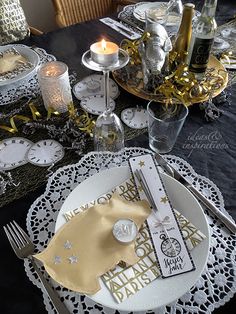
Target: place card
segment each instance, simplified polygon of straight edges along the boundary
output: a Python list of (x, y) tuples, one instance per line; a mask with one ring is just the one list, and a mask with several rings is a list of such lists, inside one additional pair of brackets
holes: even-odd
[[(160, 269), (162, 277), (166, 278), (184, 273), (195, 270), (194, 264), (188, 250), (178, 223), (164, 186), (160, 177), (159, 172), (153, 158), (150, 154), (130, 158), (129, 163), (132, 173), (133, 173), (137, 189), (139, 193), (140, 199), (145, 199), (150, 200), (150, 196), (152, 199), (152, 204), (153, 209), (152, 214), (148, 217), (147, 222), (150, 234)], [(148, 190), (149, 195), (145, 194), (139, 180), (135, 174), (137, 170), (141, 172), (143, 180)]]

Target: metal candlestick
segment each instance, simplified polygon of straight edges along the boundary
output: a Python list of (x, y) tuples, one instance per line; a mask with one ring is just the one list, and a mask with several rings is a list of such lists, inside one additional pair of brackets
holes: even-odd
[(94, 129), (94, 147), (96, 151), (110, 151), (115, 152), (121, 150), (124, 146), (124, 130), (121, 122), (118, 116), (111, 110), (110, 105), (109, 80), (109, 75), (110, 71), (114, 71), (123, 67), (129, 62), (129, 57), (127, 53), (123, 50), (119, 49), (118, 57), (118, 61), (108, 66), (105, 66), (95, 62), (92, 60), (90, 50), (85, 52), (82, 57), (82, 62), (86, 67), (95, 71), (102, 71), (104, 78), (104, 92), (105, 106), (105, 110), (97, 119)]

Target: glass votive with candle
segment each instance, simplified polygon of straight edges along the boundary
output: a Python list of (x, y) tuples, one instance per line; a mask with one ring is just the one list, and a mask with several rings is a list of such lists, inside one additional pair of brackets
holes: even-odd
[(58, 61), (54, 61), (43, 64), (39, 69), (38, 72), (38, 78), (44, 104), (46, 109), (52, 108), (52, 109), (61, 113), (68, 111), (68, 106), (72, 101), (72, 97), (67, 65), (65, 63)]
[(119, 47), (118, 45), (112, 42), (108, 42), (103, 39), (99, 42), (94, 43), (90, 46), (91, 58), (94, 62), (99, 64), (103, 66), (109, 66), (116, 63), (118, 61)]

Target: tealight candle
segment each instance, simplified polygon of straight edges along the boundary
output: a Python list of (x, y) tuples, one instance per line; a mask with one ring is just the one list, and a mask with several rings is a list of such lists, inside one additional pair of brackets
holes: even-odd
[(68, 111), (68, 106), (72, 101), (72, 97), (67, 65), (65, 63), (57, 61), (54, 61), (43, 64), (38, 71), (38, 78), (44, 104), (46, 109), (52, 108), (54, 110), (62, 113)]
[(103, 66), (109, 66), (116, 63), (118, 61), (118, 57), (119, 49), (118, 45), (112, 42), (107, 42), (103, 39), (102, 41), (98, 42), (95, 43), (90, 46), (91, 58), (93, 61)]
[(124, 244), (128, 244), (134, 240), (136, 238), (138, 231), (137, 225), (135, 224), (133, 220), (129, 219), (120, 219), (114, 224), (113, 228), (112, 233), (113, 231), (113, 235), (116, 239), (118, 241)]

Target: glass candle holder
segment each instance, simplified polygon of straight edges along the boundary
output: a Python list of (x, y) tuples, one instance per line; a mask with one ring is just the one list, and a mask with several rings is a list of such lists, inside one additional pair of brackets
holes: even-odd
[(38, 79), (43, 100), (46, 109), (52, 108), (52, 109), (61, 113), (68, 111), (68, 106), (72, 101), (72, 97), (67, 65), (65, 63), (58, 61), (54, 61), (43, 64), (39, 69), (38, 72)]

